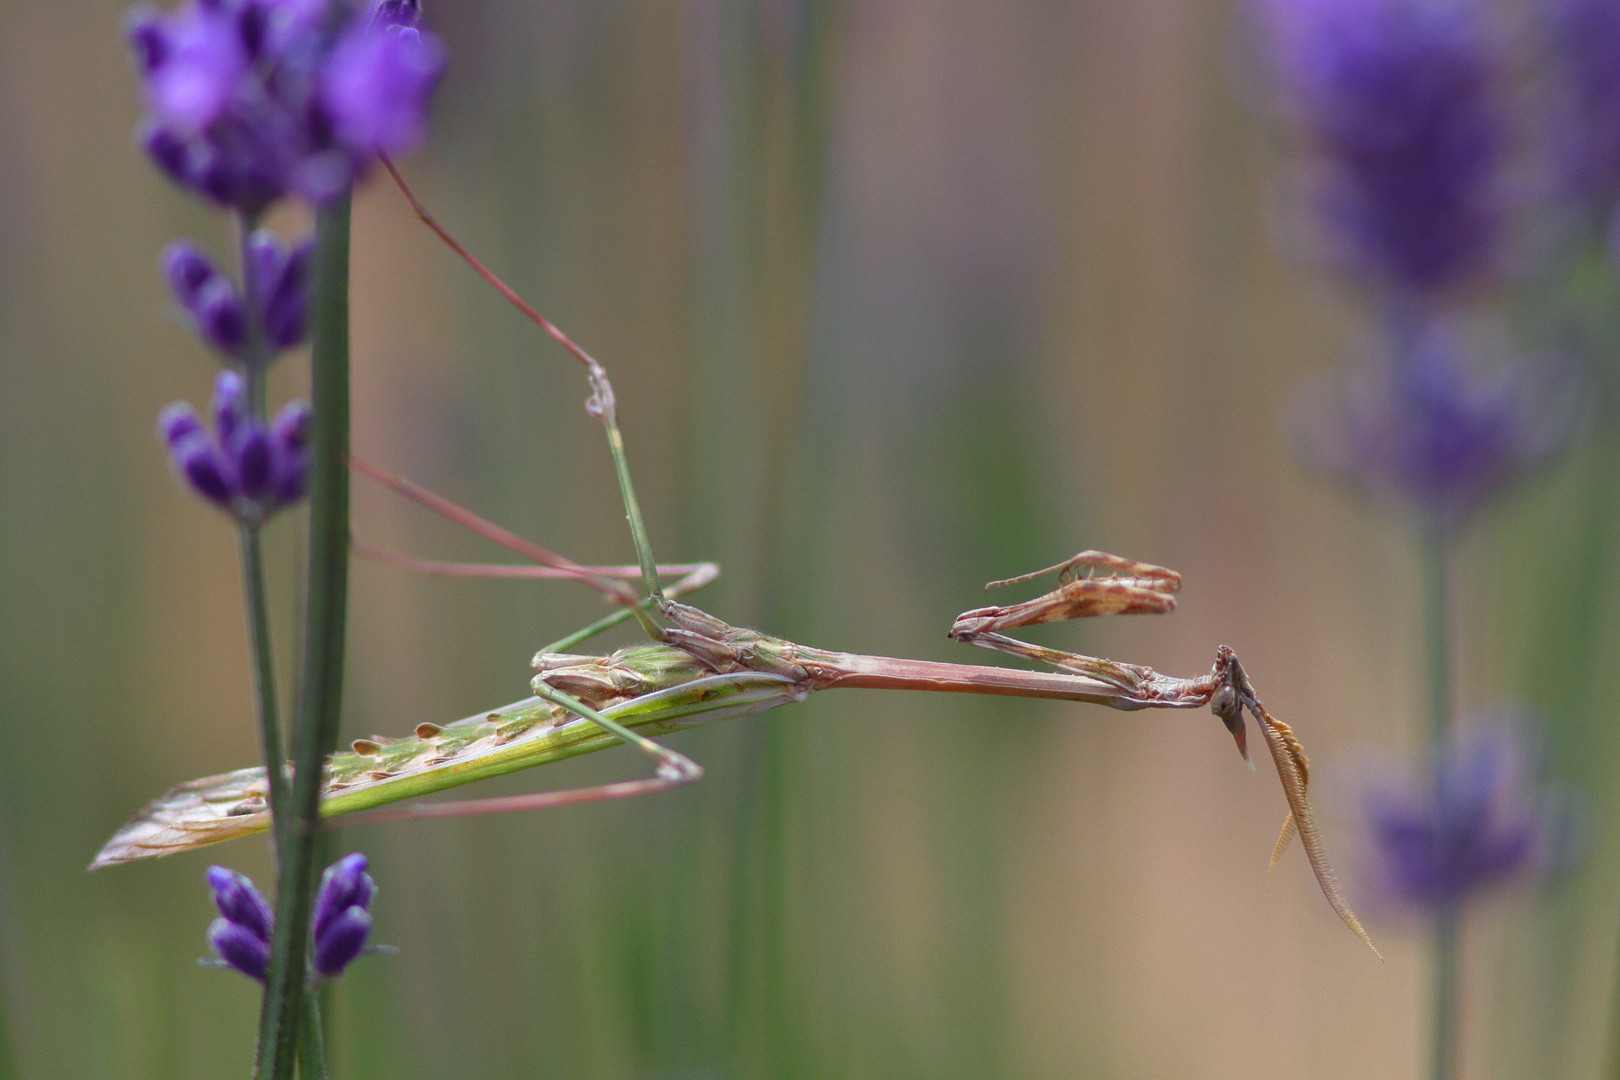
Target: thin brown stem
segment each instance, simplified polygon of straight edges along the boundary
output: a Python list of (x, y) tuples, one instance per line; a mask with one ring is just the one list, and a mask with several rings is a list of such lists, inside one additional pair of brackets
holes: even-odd
[(385, 487), (429, 510), (543, 566), (549, 567), (626, 605), (633, 605), (639, 600), (631, 589), (561, 555), (538, 545), (440, 496), (404, 477), (390, 472), (351, 455), (348, 463), (352, 471)]
[[(473, 564), (419, 559), (355, 540), (352, 548), (358, 557), (377, 563), (415, 572), (454, 577), (515, 579), (578, 580), (579, 572), (550, 567), (504, 564)], [(633, 579), (640, 576), (640, 567), (632, 565), (613, 566), (585, 566), (580, 568), (593, 575), (608, 578)], [(657, 568), (661, 576), (685, 576), (717, 569), (713, 563), (693, 563), (689, 564), (662, 564)]]
[(602, 372), (600, 364), (558, 328), (525, 301), (455, 239), (433, 216), (417, 198), (387, 155), (379, 155), (380, 160), (419, 219), (492, 287), (594, 374)]

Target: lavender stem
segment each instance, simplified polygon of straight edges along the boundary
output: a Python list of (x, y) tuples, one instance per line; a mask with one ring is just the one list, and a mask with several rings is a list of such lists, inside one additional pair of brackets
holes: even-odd
[(237, 246), (242, 295), (247, 315), (247, 336), (243, 354), (243, 371), (247, 384), (248, 414), (263, 421), (267, 415), (266, 376), (272, 353), (265, 329), (263, 312), (256, 298), (262, 294), (262, 283), (257, 280), (256, 261), (249, 252), (249, 239), (258, 226), (261, 214), (238, 212), (234, 217), (237, 229)]
[(289, 795), (284, 766), (286, 760), (280, 730), (260, 531), (258, 525), (242, 522), (237, 526), (243, 589), (252, 658), (254, 696), (262, 757), (265, 763), (268, 786), (268, 799), (272, 815), (272, 841), (278, 868), (284, 854)]
[[(1450, 646), (1447, 579), (1449, 534), (1442, 528), (1430, 528), (1423, 537), (1424, 634), (1429, 698), (1429, 732), (1434, 768), (1439, 769), (1446, 756), (1453, 705), (1449, 658)], [(1434, 970), (1431, 1063), (1431, 1080), (1456, 1080), (1458, 1067), (1459, 955), (1461, 913), (1458, 905), (1447, 903), (1436, 909), (1434, 928)]]
[[(285, 849), (284, 835), (289, 807), (288, 787), (283, 768), (286, 759), (280, 728), (275, 672), (268, 614), (261, 538), (258, 523), (240, 522), (238, 528), (240, 561), (252, 659), (255, 702), (261, 752), (267, 772), (268, 801), (272, 812), (272, 843), (278, 868)], [(254, 261), (248, 253), (248, 239), (257, 225), (259, 214), (237, 213), (236, 218), (240, 277), (247, 315), (247, 338), (244, 356), (248, 414), (262, 421), (267, 414), (264, 386), (269, 353), (262, 317), (252, 299), (256, 294)]]
[(324, 1028), (321, 1004), (321, 992), (310, 990), (305, 999), (304, 1027), (300, 1042), (300, 1080), (328, 1080), (328, 1071), (326, 1061)]
[(324, 760), (336, 747), (341, 702), (349, 540), (347, 463), (349, 406), (348, 335), (349, 197), (347, 192), (317, 210), (314, 264), (312, 382), (313, 418), (310, 463), (310, 511), (308, 571), (291, 817), (277, 899), (277, 915), (260, 1029), (256, 1074), (259, 1080), (290, 1080), (298, 1053), (305, 1004), (311, 906), (318, 875), (321, 827), (319, 801)]

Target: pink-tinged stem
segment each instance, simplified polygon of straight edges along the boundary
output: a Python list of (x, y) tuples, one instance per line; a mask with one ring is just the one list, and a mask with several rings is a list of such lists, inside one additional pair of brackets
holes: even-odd
[(619, 582), (606, 578), (564, 556), (542, 547), (398, 475), (351, 455), (348, 463), (353, 471), (399, 494), (425, 508), (535, 562), (558, 571), (564, 576), (595, 589), (622, 603), (633, 605), (639, 601), (634, 591)]
[[(359, 557), (375, 562), (417, 572), (447, 576), (477, 578), (516, 578), (556, 580), (578, 580), (578, 571), (557, 569), (552, 567), (502, 564), (471, 564), (418, 559), (355, 540), (352, 548)], [(639, 567), (631, 565), (614, 566), (582, 566), (582, 570), (599, 577), (633, 579), (640, 576)], [(657, 568), (662, 576), (684, 576), (698, 572), (711, 564), (663, 564)]]
[(591, 371), (596, 374), (601, 368), (595, 360), (558, 328), (526, 302), (466, 249), (439, 223), (416, 197), (387, 155), (379, 155), (380, 160), (420, 220), (428, 227), (480, 276), (520, 311)]
[(348, 826), (383, 824), (409, 820), (439, 819), (544, 809), (576, 804), (637, 796), (691, 783), (702, 777), (699, 773), (670, 779), (654, 778), (610, 783), (591, 787), (471, 800), (419, 803), (408, 803), (388, 809), (351, 814), (343, 824)]

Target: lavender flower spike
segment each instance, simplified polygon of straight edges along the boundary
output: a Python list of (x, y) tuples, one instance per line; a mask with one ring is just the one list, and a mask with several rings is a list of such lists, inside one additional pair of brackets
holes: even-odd
[(1366, 814), (1375, 849), (1375, 878), (1387, 898), (1401, 905), (1430, 910), (1454, 909), (1485, 889), (1533, 869), (1546, 833), (1542, 814), (1527, 783), (1523, 748), (1505, 729), (1482, 729), (1438, 750), (1426, 783), (1409, 788), (1386, 781), (1370, 784), (1365, 796)]
[(1430, 531), (1455, 530), (1520, 474), (1569, 445), (1586, 410), (1587, 386), (1573, 371), (1549, 364), (1515, 363), (1489, 376), (1475, 370), (1463, 359), (1464, 346), (1451, 326), (1431, 325), (1411, 341), (1408, 355), (1396, 357), (1382, 370), (1364, 373), (1360, 378), (1320, 387), (1299, 420), (1301, 449), (1310, 464), (1346, 479), (1376, 496), (1387, 496), (1415, 511)]
[(186, 402), (175, 403), (164, 409), (159, 418), (159, 437), (167, 444), (172, 464), (198, 494), (248, 525), (259, 525), (279, 510), (303, 498), (308, 467), (306, 444), (309, 407), (298, 401), (285, 406), (268, 427), (245, 411), (246, 386), (242, 376), (231, 370), (218, 375), (213, 405), (215, 431), (211, 436)]
[(373, 12), (358, 3), (328, 4), (297, 0), (191, 0), (166, 16), (143, 10), (131, 19), (128, 36), (150, 109), (140, 139), (154, 162), (181, 186), (252, 217), (289, 192), (318, 203), (336, 196), (363, 172), (374, 153), (409, 150), (423, 138), (427, 100), (444, 64), (444, 50), (436, 38), (414, 28), (415, 3), (380, 3)]
[(1504, 125), (1493, 96), (1497, 65), (1480, 0), (1255, 0), (1266, 23), (1287, 102), (1316, 145), (1326, 170), (1320, 207), (1348, 263), (1369, 279), (1422, 297), (1465, 283), (1490, 267), (1501, 226), (1499, 168), (1503, 155)]
[(375, 884), (366, 871), (368, 863), (364, 854), (352, 853), (326, 869), (315, 904), (312, 920), (314, 965), (319, 978), (334, 977), (362, 952), (373, 921), (367, 909), (375, 891)]

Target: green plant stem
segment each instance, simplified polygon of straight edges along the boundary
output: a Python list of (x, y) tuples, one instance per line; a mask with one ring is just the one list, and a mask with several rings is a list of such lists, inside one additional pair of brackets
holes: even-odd
[[(1424, 633), (1429, 703), (1428, 725), (1430, 737), (1431, 767), (1437, 770), (1446, 751), (1453, 708), (1448, 607), (1448, 534), (1437, 528), (1426, 533), (1423, 540)], [(1459, 962), (1460, 910), (1447, 906), (1436, 913), (1435, 922), (1431, 1072), (1432, 1080), (1456, 1080), (1458, 1061)]]
[[(268, 800), (273, 820), (272, 843), (279, 875), (285, 843), (284, 833), (288, 815), (288, 787), (283, 767), (285, 760), (277, 703), (276, 679), (267, 605), (261, 536), (258, 524), (238, 524), (240, 561), (252, 659), (255, 706), (261, 752), (267, 772)], [(254, 274), (254, 260), (249, 256), (248, 239), (259, 225), (259, 214), (236, 214), (238, 268), (248, 321), (242, 364), (247, 390), (248, 413), (261, 421), (267, 416), (265, 378), (270, 351), (261, 313), (251, 299), (260, 289)]]
[(285, 761), (278, 712), (275, 671), (270, 633), (260, 530), (256, 525), (241, 523), (238, 528), (240, 562), (252, 660), (253, 686), (260, 745), (268, 782), (268, 799), (272, 816), (272, 838), (278, 869), (285, 846), (284, 836), (288, 811), (288, 785), (283, 765)]
[(321, 851), (319, 801), (324, 759), (336, 748), (341, 706), (349, 540), (347, 463), (349, 418), (348, 327), (349, 197), (345, 194), (317, 211), (314, 263), (312, 389), (313, 422), (310, 449), (310, 510), (307, 593), (290, 823), (277, 900), (277, 916), (260, 1026), (256, 1076), (261, 1080), (291, 1080), (305, 1010), (309, 922)]
[(1429, 739), (1438, 751), (1447, 738), (1453, 707), (1449, 657), (1450, 641), (1448, 610), (1448, 539), (1444, 533), (1435, 530), (1424, 537), (1423, 548), (1424, 627), (1429, 705)]
[(247, 404), (249, 414), (261, 420), (267, 417), (266, 384), (267, 369), (272, 358), (261, 312), (252, 299), (260, 292), (261, 283), (256, 280), (254, 260), (249, 257), (248, 240), (259, 225), (259, 215), (238, 214), (236, 218), (238, 262), (241, 288), (247, 315), (247, 332), (242, 359), (243, 373), (247, 387)]
[(329, 1080), (326, 1062), (324, 1028), (321, 1004), (322, 992), (312, 990), (305, 998), (304, 1026), (299, 1063), (301, 1080)]
[(1456, 1080), (1459, 1069), (1458, 1023), (1461, 911), (1456, 905), (1447, 905), (1436, 912), (1434, 925), (1435, 939), (1435, 964), (1432, 1075), (1435, 1080)]

